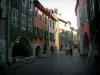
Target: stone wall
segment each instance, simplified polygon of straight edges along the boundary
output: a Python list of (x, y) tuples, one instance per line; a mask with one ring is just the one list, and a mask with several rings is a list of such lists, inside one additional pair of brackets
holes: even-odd
[(0, 61), (5, 62), (5, 40), (0, 38)]

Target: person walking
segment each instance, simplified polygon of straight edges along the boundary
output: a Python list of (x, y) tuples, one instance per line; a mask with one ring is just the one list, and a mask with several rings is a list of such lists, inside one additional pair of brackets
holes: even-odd
[(71, 57), (73, 54), (71, 45), (69, 51)]
[(68, 51), (67, 45), (65, 45), (65, 49), (67, 56), (69, 52)]

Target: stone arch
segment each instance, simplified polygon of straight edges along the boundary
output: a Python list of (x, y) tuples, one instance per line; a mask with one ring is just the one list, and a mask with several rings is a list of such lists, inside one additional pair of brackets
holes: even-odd
[(84, 36), (84, 42), (83, 43), (84, 47), (84, 51), (87, 55), (88, 54), (89, 48), (89, 38), (87, 33), (85, 31)]
[(55, 52), (54, 51), (54, 46), (51, 45), (50, 48), (51, 53)]
[(11, 56), (14, 57), (20, 56), (25, 57), (33, 56), (32, 55), (32, 51), (30, 42), (28, 38), (23, 36), (19, 36), (21, 37), (18, 37), (15, 41), (13, 45), (12, 50)]
[(35, 56), (38, 57), (39, 57), (39, 53), (41, 52), (41, 46), (39, 45), (37, 45), (35, 49)]

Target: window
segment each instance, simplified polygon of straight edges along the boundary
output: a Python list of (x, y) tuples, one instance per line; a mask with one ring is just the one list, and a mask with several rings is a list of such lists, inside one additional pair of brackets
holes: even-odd
[(91, 19), (95, 16), (94, 5), (94, 1), (92, 0), (90, 0), (89, 4), (90, 2), (90, 15)]
[(40, 31), (40, 34), (38, 35), (43, 36), (43, 29), (40, 29), (39, 33)]
[(22, 14), (21, 15), (21, 25), (22, 29), (26, 29), (26, 15)]
[(42, 13), (41, 10), (39, 15), (41, 15), (39, 17), (41, 21), (42, 17), (41, 18)]
[(41, 30), (42, 33), (42, 37), (43, 35), (43, 28), (42, 31)]
[(37, 17), (38, 10), (39, 9), (35, 8), (35, 17)]
[(25, 4), (26, 4), (26, 0), (22, 0), (22, 3)]
[(33, 19), (29, 18), (28, 25), (28, 30), (32, 32), (32, 20)]
[(36, 36), (37, 34), (37, 30), (39, 29), (35, 26), (34, 25), (34, 29)]
[(12, 10), (12, 24), (16, 26), (18, 25), (18, 9), (17, 11), (14, 7)]
[(53, 23), (53, 30), (54, 28), (54, 21), (52, 21)]
[(22, 0), (22, 11), (25, 12), (26, 12), (26, 0)]
[(33, 1), (29, 0), (29, 9), (32, 9), (32, 2)]
[(47, 19), (45, 15), (45, 24), (47, 24)]

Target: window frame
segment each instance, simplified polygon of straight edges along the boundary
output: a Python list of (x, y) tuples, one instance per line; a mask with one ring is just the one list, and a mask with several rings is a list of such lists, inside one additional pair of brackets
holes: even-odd
[(32, 32), (32, 18), (29, 18), (28, 21), (28, 30)]
[(95, 6), (94, 5), (94, 1), (92, 0), (89, 1), (90, 7), (90, 18), (93, 19), (95, 15), (95, 9), (94, 11)]
[(47, 23), (47, 18), (45, 14), (45, 18), (44, 16), (45, 20), (44, 21), (46, 25)]
[[(22, 8), (23, 7), (25, 7), (25, 13), (26, 11), (26, 4), (27, 6), (26, 1), (27, 0), (22, 0)], [(25, 3), (23, 3), (23, 1), (25, 1)]]
[[(18, 26), (18, 10), (14, 8), (12, 8), (12, 24), (13, 24), (15, 25), (13, 26)], [(16, 21), (15, 24), (13, 22), (14, 19)], [(15, 11), (15, 15), (14, 17), (14, 13)], [(13, 11), (14, 11), (14, 12), (13, 13)]]
[(39, 9), (39, 19), (42, 20), (42, 13)]
[[(23, 0), (22, 0), (22, 4), (25, 5), (26, 5), (26, 4), (26, 0)], [(25, 3), (23, 2), (24, 1), (25, 1)]]
[(52, 21), (53, 23), (53, 30), (54, 28), (54, 21)]
[(32, 2), (33, 1), (29, 0), (29, 10), (32, 10)]
[[(26, 30), (26, 15), (22, 13), (21, 13), (21, 27), (23, 30)], [(25, 20), (25, 22), (22, 21), (22, 16), (24, 16), (24, 18), (23, 19)], [(25, 18), (25, 19), (24, 18)], [(23, 25), (24, 24), (24, 25)]]
[(35, 6), (35, 12), (34, 13), (36, 18), (38, 16), (37, 12), (38, 14), (38, 10)]
[(52, 27), (51, 22), (51, 18), (50, 21), (50, 27)]

